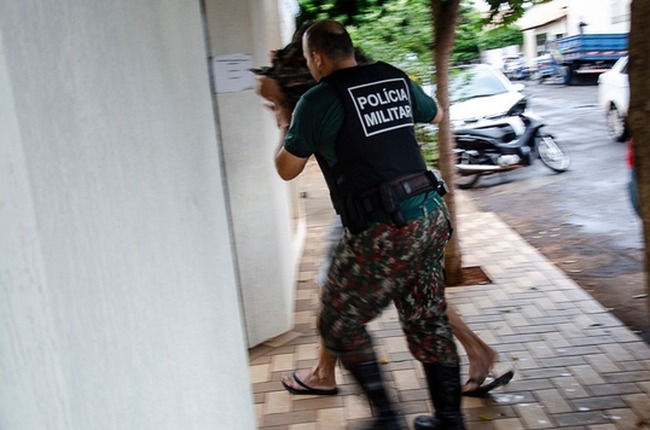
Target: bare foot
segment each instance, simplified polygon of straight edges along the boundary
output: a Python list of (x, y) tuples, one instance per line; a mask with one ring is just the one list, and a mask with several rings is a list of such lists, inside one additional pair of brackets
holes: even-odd
[(494, 364), (498, 358), (498, 354), (493, 349), (488, 347), (480, 354), (469, 357), (469, 381), (463, 385), (462, 392), (468, 392), (476, 390), (483, 382), (487, 377)]
[(294, 394), (305, 394), (332, 395), (338, 393), (334, 373), (322, 376), (316, 368), (297, 370), (290, 374), (282, 376), (281, 381), (286, 390)]

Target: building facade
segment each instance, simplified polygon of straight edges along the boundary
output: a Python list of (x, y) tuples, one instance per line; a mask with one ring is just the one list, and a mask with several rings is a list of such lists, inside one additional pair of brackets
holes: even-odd
[(282, 46), (292, 31), (289, 13), (296, 6), (288, 0), (198, 0), (193, 2), (130, 0), (0, 1), (0, 364), (0, 428), (13, 430), (192, 429), (255, 429), (255, 420), (248, 370), (247, 348), (292, 328), (293, 292), (305, 226), (293, 188), (276, 177), (272, 157), (279, 136), (272, 119), (254, 93), (249, 67), (268, 64), (268, 51)]
[(561, 37), (575, 35), (581, 32), (588, 33), (629, 33), (630, 15), (630, 0), (554, 0), (530, 7), (517, 23), (524, 33), (523, 53), (531, 65), (534, 58), (546, 53), (546, 42)]

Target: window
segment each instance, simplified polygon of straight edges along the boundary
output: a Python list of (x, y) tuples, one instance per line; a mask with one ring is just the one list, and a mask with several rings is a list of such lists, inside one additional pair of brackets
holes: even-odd
[(450, 100), (454, 103), (463, 101), (474, 98), (491, 96), (509, 92), (504, 84), (492, 70), (488, 68), (476, 66), (470, 67), (461, 67), (454, 69), (450, 72), (451, 76), (449, 88)]
[(538, 56), (546, 52), (546, 45), (547, 37), (546, 33), (542, 33), (544, 34), (537, 34), (536, 37), (536, 51)]

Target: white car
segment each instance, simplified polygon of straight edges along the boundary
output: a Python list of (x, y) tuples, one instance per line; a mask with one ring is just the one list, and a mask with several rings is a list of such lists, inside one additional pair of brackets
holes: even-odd
[(609, 135), (614, 139), (620, 142), (624, 134), (624, 124), (628, 109), (629, 101), (629, 81), (627, 72), (628, 56), (624, 56), (619, 59), (610, 70), (600, 75), (598, 81), (598, 87), (599, 105), (606, 114), (608, 131)]
[(450, 71), (450, 120), (453, 128), (475, 126), (486, 120), (492, 120), (516, 114), (525, 110), (526, 106), (526, 97), (520, 92), (524, 89), (524, 84), (512, 84), (504, 74), (494, 67), (483, 64), (478, 64), (455, 68)]

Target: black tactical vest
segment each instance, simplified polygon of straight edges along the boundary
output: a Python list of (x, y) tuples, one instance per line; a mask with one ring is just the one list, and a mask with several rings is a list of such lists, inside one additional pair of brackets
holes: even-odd
[(356, 196), (382, 183), (409, 173), (425, 171), (426, 165), (414, 135), (414, 125), (411, 95), (408, 83), (408, 77), (400, 70), (385, 63), (379, 62), (373, 64), (358, 66), (337, 71), (322, 80), (335, 88), (343, 105), (345, 113), (344, 122), (338, 136), (335, 149), (337, 164), (331, 168), (317, 156), (319, 163), (329, 186), (332, 199), (335, 204), (352, 196)]

